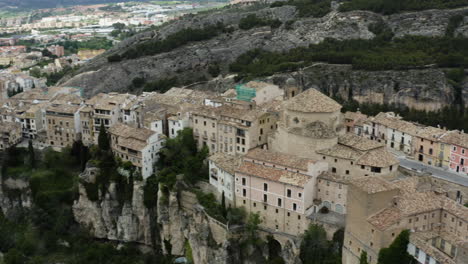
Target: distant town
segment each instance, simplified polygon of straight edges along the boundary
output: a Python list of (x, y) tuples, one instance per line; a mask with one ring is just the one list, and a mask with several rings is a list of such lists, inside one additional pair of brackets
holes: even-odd
[(43, 88), (47, 85), (53, 85), (65, 74), (77, 69), (82, 64), (107, 50), (120, 41), (144, 30), (150, 30), (164, 23), (186, 14), (223, 6), (223, 3), (211, 2), (175, 2), (166, 2), (142, 3), (137, 2), (102, 5), (78, 6), (62, 8), (38, 10), (25, 14), (20, 13), (16, 16), (0, 18), (0, 78), (2, 84), (2, 99), (33, 87)]

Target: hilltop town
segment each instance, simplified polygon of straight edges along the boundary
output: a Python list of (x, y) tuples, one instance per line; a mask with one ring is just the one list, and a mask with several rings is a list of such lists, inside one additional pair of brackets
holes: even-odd
[(369, 263), (376, 263), (380, 249), (387, 247), (400, 232), (407, 229), (411, 230), (408, 252), (423, 263), (465, 263), (468, 232), (468, 209), (464, 206), (468, 192), (468, 135), (462, 131), (450, 131), (409, 122), (392, 113), (381, 113), (376, 116), (367, 116), (358, 112), (341, 113), (341, 105), (315, 89), (302, 90), (291, 84), (284, 87), (258, 81), (251, 81), (219, 93), (173, 87), (165, 93), (145, 92), (140, 95), (112, 93), (100, 93), (88, 99), (82, 97), (80, 89), (71, 87), (34, 88), (15, 95), (4, 101), (1, 110), (2, 150), (31, 143), (36, 149), (52, 148), (59, 151), (71, 147), (78, 141), (87, 146), (97, 145), (102, 131), (108, 133), (112, 152), (115, 157), (134, 166), (144, 181), (159, 171), (154, 167), (166, 140), (176, 138), (183, 130), (190, 129), (197, 146), (208, 150), (209, 182), (208, 192), (230, 207), (242, 207), (249, 213), (259, 215), (262, 228), (273, 234), (300, 237), (312, 222), (324, 227), (330, 237), (339, 229), (344, 228), (343, 263), (358, 263), (362, 252), (366, 252)]

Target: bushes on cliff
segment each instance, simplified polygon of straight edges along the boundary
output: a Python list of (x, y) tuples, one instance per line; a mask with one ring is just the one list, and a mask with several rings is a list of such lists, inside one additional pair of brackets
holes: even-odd
[(275, 2), (270, 5), (271, 8), (287, 5), (295, 6), (299, 12), (299, 16), (306, 17), (323, 17), (331, 11), (331, 0), (290, 0), (288, 1), (279, 1)]
[(124, 59), (135, 59), (144, 56), (152, 56), (161, 53), (168, 52), (191, 42), (195, 42), (210, 39), (222, 33), (226, 30), (222, 23), (219, 23), (215, 25), (210, 25), (200, 29), (196, 28), (189, 28), (183, 29), (177, 32), (167, 36), (165, 39), (157, 41), (150, 41), (136, 45), (135, 47), (128, 50), (118, 57), (114, 55), (113, 57), (108, 57), (108, 61), (118, 61)]
[(341, 5), (339, 10), (343, 12), (347, 11), (356, 10), (367, 10), (379, 13), (386, 14), (390, 14), (397, 13), (405, 11), (414, 11), (430, 9), (443, 9), (460, 7), (468, 5), (467, 4), (466, 0), (452, 0), (448, 1), (444, 0), (352, 0), (345, 2)]
[(186, 181), (193, 184), (200, 180), (208, 179), (208, 167), (205, 161), (208, 155), (208, 149), (205, 147), (198, 151), (193, 135), (192, 129), (187, 128), (181, 131), (180, 131), (176, 138), (166, 140), (164, 147), (160, 150), (158, 162), (155, 164), (158, 170), (157, 177), (160, 182), (164, 184), (170, 189), (172, 189), (176, 181), (176, 175), (183, 174)]
[(280, 20), (276, 19), (270, 19), (258, 17), (254, 14), (250, 14), (240, 19), (239, 24), (239, 28), (244, 30), (248, 30), (253, 28), (256, 27), (270, 26), (272, 28), (278, 28), (282, 23)]
[(277, 72), (291, 71), (308, 66), (320, 61), (335, 64), (351, 64), (353, 69), (368, 70), (404, 70), (425, 67), (431, 64), (436, 64), (441, 67), (468, 67), (468, 50), (464, 47), (468, 46), (468, 38), (431, 37), (411, 36), (391, 40), (388, 31), (376, 25), (375, 31), (381, 35), (371, 40), (354, 39), (341, 41), (333, 39), (327, 39), (318, 44), (313, 44), (308, 47), (296, 48), (283, 53), (266, 51), (257, 49), (249, 51), (239, 56), (229, 67), (230, 71), (234, 72), (247, 79), (271, 75)]

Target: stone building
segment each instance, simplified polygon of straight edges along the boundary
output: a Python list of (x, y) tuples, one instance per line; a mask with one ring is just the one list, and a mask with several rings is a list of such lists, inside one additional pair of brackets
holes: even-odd
[(154, 164), (157, 160), (159, 151), (162, 147), (166, 136), (145, 128), (135, 128), (119, 122), (113, 125), (108, 131), (110, 135), (111, 143), (111, 149), (115, 156), (125, 161), (131, 162), (139, 171), (144, 179), (150, 177), (154, 172)]
[(330, 148), (317, 151), (317, 154), (320, 155), (320, 159), (329, 163), (329, 172), (346, 176), (350, 175), (355, 176), (394, 176), (396, 173), (398, 168), (399, 162), (390, 152), (388, 152), (383, 144), (372, 140), (366, 139), (350, 133), (340, 136), (337, 144)]
[(195, 138), (199, 147), (207, 146), (211, 153), (222, 152), (234, 155), (241, 155), (247, 153), (250, 149), (267, 144), (267, 135), (276, 129), (276, 115), (256, 107), (251, 109), (249, 105), (244, 104), (240, 104), (236, 106), (225, 105), (218, 107), (212, 107), (204, 106), (192, 112), (191, 121)]
[(272, 230), (289, 234), (296, 235), (302, 234), (307, 228), (310, 221), (306, 218), (307, 212), (313, 205), (317, 176), (322, 173), (327, 171), (327, 164), (321, 161), (317, 162), (313, 160), (287, 154), (263, 150), (258, 147), (248, 152), (243, 158), (240, 166), (235, 173), (235, 186), (236, 206), (246, 208), (247, 212), (259, 213), (262, 220), (262, 227)]
[(79, 112), (80, 106), (76, 105), (68, 104), (57, 104), (53, 103), (46, 108), (46, 121), (47, 143), (51, 146), (55, 148), (61, 148), (71, 146), (73, 142), (81, 138), (81, 131), (80, 114)]
[(448, 167), (452, 171), (468, 175), (468, 134), (464, 133), (460, 131), (451, 131), (446, 133), (440, 138), (442, 151), (444, 157), (442, 161), (442, 167)]
[(413, 142), (414, 146), (413, 153), (414, 159), (432, 166), (442, 166), (443, 156), (439, 154), (443, 149), (441, 145), (440, 138), (448, 131), (433, 127), (427, 126), (419, 129), (414, 137)]
[(343, 251), (343, 264), (357, 264), (362, 251), (367, 251), (369, 263), (377, 263), (378, 253), (381, 248), (388, 247), (398, 234), (403, 230), (407, 229), (411, 230), (408, 252), (414, 256), (421, 263), (440, 263), (459, 264), (466, 263), (468, 252), (468, 208), (448, 198), (444, 194), (429, 190), (419, 190), (419, 178), (413, 177), (391, 182), (379, 177), (365, 177), (351, 180), (348, 190), (348, 213), (346, 219), (346, 227)]
[(315, 152), (332, 147), (338, 143), (338, 136), (344, 134), (345, 130), (342, 121), (341, 106), (337, 102), (314, 89), (309, 89), (286, 101), (282, 105), (282, 113), (281, 113), (277, 131), (269, 138), (268, 142), (269, 148), (274, 151), (311, 158), (318, 160), (320, 156)]
[(81, 120), (87, 125), (86, 136), (83, 142), (88, 144), (92, 143), (96, 144), (100, 129), (102, 123), (106, 129), (108, 129), (118, 122), (123, 122), (123, 108), (132, 101), (136, 99), (135, 95), (126, 94), (110, 93), (108, 94), (100, 93), (85, 102), (86, 107), (82, 108), (83, 112), (79, 115), (85, 119)]
[(226, 154), (221, 152), (217, 152), (208, 158), (209, 162), (209, 173), (210, 177), (209, 180), (210, 184), (216, 188), (218, 201), (221, 201), (223, 194), (227, 205), (234, 207), (235, 205), (235, 191), (234, 176), (236, 171), (240, 164), (240, 157)]
[(19, 123), (13, 122), (0, 122), (0, 132), (1, 136), (0, 149), (2, 151), (21, 142), (22, 138), (22, 131), (21, 126)]

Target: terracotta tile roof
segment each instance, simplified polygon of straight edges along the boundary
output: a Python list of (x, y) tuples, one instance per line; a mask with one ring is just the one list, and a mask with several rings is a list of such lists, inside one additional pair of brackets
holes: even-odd
[(296, 173), (281, 169), (277, 169), (246, 161), (243, 161), (238, 169), (235, 173), (239, 173), (255, 177), (267, 179), (272, 181), (279, 182), (291, 185), (300, 187), (304, 187), (307, 182), (312, 178), (304, 174)]
[(344, 118), (347, 119), (355, 121), (368, 118), (367, 117), (367, 115), (363, 114), (360, 112), (352, 112), (348, 111), (344, 113)]
[(293, 155), (270, 151), (259, 148), (255, 148), (250, 150), (245, 156), (247, 158), (253, 159), (278, 165), (294, 168), (305, 171), (309, 170), (308, 169), (308, 164), (317, 162), (315, 160), (303, 158)]
[(398, 189), (396, 185), (386, 180), (381, 177), (375, 176), (368, 176), (370, 177), (365, 177), (355, 178), (351, 180), (350, 181), (351, 184), (370, 194)]
[(462, 131), (454, 130), (456, 131), (450, 131), (441, 136), (440, 140), (441, 142), (450, 144), (458, 146), (465, 148), (468, 148), (468, 134), (464, 133), (460, 132)]
[(383, 168), (384, 167), (390, 167), (388, 166), (399, 164), (399, 162), (385, 147), (381, 147), (381, 148), (371, 150), (367, 152), (358, 159), (357, 162), (358, 165), (363, 165), (368, 166), (379, 167)]
[(302, 112), (307, 112), (324, 113), (335, 112), (340, 110), (342, 106), (335, 101), (329, 97), (318, 91), (312, 88), (311, 88), (286, 101), (283, 103), (285, 108), (290, 110)]
[(352, 148), (361, 151), (365, 151), (378, 148), (384, 146), (382, 143), (377, 142), (377, 141), (364, 138), (352, 133), (347, 133), (344, 135), (339, 137), (339, 141), (338, 139), (339, 144), (351, 147)]
[(381, 230), (384, 230), (400, 221), (401, 217), (401, 213), (399, 209), (392, 207), (388, 207), (390, 208), (385, 208), (379, 212), (368, 218), (368, 222), (376, 227)]
[(335, 173), (331, 173), (327, 171), (326, 171), (324, 172), (323, 172), (319, 175), (316, 177), (318, 178), (330, 181), (338, 182), (339, 183), (348, 184), (350, 178), (345, 176), (340, 175)]
[(240, 165), (241, 161), (241, 158), (237, 156), (229, 155), (221, 152), (217, 152), (209, 157), (209, 160), (215, 163), (217, 167), (218, 167), (224, 170), (233, 175), (237, 169)]
[(456, 262), (451, 258), (449, 256), (442, 252), (438, 249), (432, 246), (431, 239), (435, 237), (439, 237), (439, 235), (429, 231), (425, 232), (412, 232), (410, 235), (410, 243), (411, 243), (421, 250), (441, 263), (446, 264), (456, 264)]
[(51, 112), (62, 113), (73, 114), (77, 112), (79, 110), (80, 106), (76, 105), (66, 104), (53, 104), (49, 106), (46, 109), (47, 112)]
[(136, 128), (126, 125), (122, 123), (116, 123), (116, 124), (110, 127), (109, 129), (109, 133), (122, 137), (129, 138), (131, 138), (146, 142), (147, 139), (156, 133), (156, 132), (146, 128)]
[(338, 144), (328, 149), (325, 149), (317, 151), (318, 154), (320, 154), (328, 156), (340, 158), (352, 160), (356, 160), (363, 155), (363, 152), (361, 151), (356, 150), (347, 146), (346, 146)]
[(447, 132), (447, 131), (442, 129), (428, 126), (422, 128), (417, 131), (416, 136), (419, 137), (430, 140), (435, 141), (437, 141), (441, 136)]
[[(368, 218), (368, 221), (379, 229), (383, 230), (393, 225), (402, 218), (423, 213), (427, 213), (439, 210), (444, 210), (456, 216), (460, 219), (464, 219), (468, 222), (468, 208), (467, 208), (448, 198), (444, 195), (439, 195), (432, 191), (418, 191), (419, 177), (410, 177), (390, 183), (399, 189), (399, 195), (394, 198), (393, 205), (384, 209)], [(356, 186), (359, 186), (359, 181)]]

